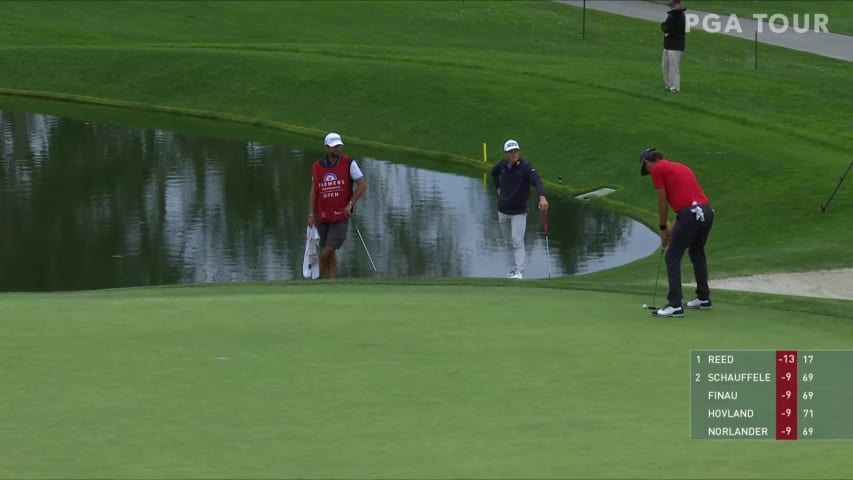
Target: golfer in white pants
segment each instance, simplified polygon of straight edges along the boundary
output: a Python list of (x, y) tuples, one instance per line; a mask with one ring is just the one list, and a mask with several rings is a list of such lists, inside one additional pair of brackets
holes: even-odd
[(504, 143), (505, 158), (499, 161), (492, 169), (492, 178), (499, 198), (498, 207), (498, 213), (499, 223), (502, 235), (511, 252), (511, 268), (509, 278), (514, 279), (522, 279), (525, 265), (526, 255), (524, 242), (526, 227), (529, 192), (531, 185), (536, 188), (539, 197), (538, 208), (543, 211), (547, 210), (548, 204), (542, 182), (534, 167), (528, 162), (521, 158), (519, 143), (511, 139)]

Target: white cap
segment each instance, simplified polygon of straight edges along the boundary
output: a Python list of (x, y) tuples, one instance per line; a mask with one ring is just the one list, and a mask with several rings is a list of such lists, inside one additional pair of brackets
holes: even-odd
[(344, 144), (341, 137), (338, 133), (331, 132), (326, 135), (325, 140), (325, 146), (332, 147), (339, 146)]
[(511, 150), (518, 149), (520, 149), (518, 142), (514, 140), (510, 139), (505, 142), (504, 147), (504, 151), (507, 152)]

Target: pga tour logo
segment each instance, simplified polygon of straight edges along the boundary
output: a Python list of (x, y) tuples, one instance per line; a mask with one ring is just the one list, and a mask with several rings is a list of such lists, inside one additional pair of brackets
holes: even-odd
[[(752, 15), (752, 19), (757, 22), (757, 33), (764, 33), (764, 23), (766, 19), (769, 30), (774, 33), (781, 33), (791, 30), (797, 33), (816, 32), (829, 33), (827, 28), (829, 20), (827, 14), (794, 14), (790, 17), (780, 13), (769, 14), (765, 13), (757, 13)], [(712, 33), (743, 33), (740, 21), (735, 14), (730, 14), (724, 22), (718, 14), (707, 14), (702, 17), (694, 13), (685, 13), (686, 27), (688, 33), (692, 27), (701, 25), (702, 30)]]

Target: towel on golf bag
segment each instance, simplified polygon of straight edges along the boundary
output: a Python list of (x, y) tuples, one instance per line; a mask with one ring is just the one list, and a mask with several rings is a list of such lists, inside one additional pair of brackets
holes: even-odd
[(320, 277), (319, 264), (319, 234), (315, 226), (308, 226), (306, 232), (306, 242), (305, 253), (303, 263), (303, 277), (306, 278), (316, 279)]

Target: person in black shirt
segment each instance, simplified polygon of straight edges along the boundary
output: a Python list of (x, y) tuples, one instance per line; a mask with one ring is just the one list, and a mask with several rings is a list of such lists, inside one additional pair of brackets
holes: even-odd
[(686, 26), (685, 18), (684, 14), (685, 10), (681, 5), (681, 0), (674, 0), (669, 3), (672, 9), (667, 12), (668, 15), (665, 21), (661, 23), (661, 29), (664, 34), (664, 47), (662, 59), (662, 71), (666, 89), (676, 93), (680, 91), (680, 63), (683, 52), (685, 48)]
[(503, 238), (510, 247), (512, 255), (512, 265), (509, 278), (516, 279), (522, 279), (526, 255), (524, 241), (526, 225), (529, 191), (531, 186), (535, 187), (539, 196), (538, 208), (546, 212), (548, 205), (543, 185), (539, 176), (534, 167), (527, 161), (521, 158), (519, 145), (517, 141), (510, 139), (505, 142), (504, 147), (506, 157), (498, 162), (492, 169), (492, 178), (499, 198), (498, 205), (499, 224)]

